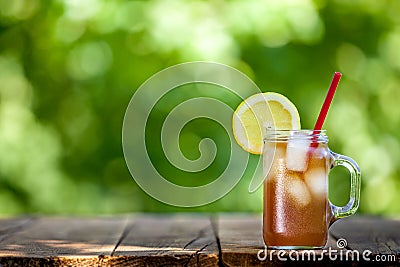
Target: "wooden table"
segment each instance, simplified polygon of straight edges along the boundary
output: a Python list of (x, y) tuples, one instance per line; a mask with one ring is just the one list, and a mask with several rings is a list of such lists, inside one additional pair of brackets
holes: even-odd
[[(395, 220), (356, 216), (336, 222), (331, 228), (325, 256), (323, 250), (305, 251), (275, 251), (267, 250), (267, 259), (261, 261), (258, 257), (265, 257), (261, 233), (261, 215), (247, 214), (181, 214), (139, 214), (109, 217), (25, 217), (5, 219), (0, 219), (0, 266), (71, 266), (82, 265), (105, 266), (249, 266), (296, 266), (307, 265), (322, 266), (345, 265), (349, 266), (366, 265), (362, 256), (363, 251), (370, 251), (368, 258), (370, 262), (382, 266), (400, 266), (400, 220)], [(347, 240), (347, 245), (338, 250), (336, 242), (341, 238)], [(358, 250), (360, 259), (358, 262), (355, 254), (354, 250)], [(329, 248), (337, 250), (328, 255)], [(305, 259), (297, 261), (297, 257)], [(346, 251), (349, 257), (346, 261)]]

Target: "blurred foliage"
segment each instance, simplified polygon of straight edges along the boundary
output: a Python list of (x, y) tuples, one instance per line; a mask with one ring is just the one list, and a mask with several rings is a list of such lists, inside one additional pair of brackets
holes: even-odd
[[(292, 100), (300, 112), (303, 128), (312, 128), (334, 71), (341, 71), (344, 75), (326, 122), (331, 149), (354, 158), (359, 163), (363, 173), (361, 213), (400, 214), (400, 108), (398, 102), (400, 93), (400, 1), (378, 0), (297, 0), (199, 1), (165, 0), (146, 1), (66, 0), (49, 1), (33, 0), (0, 0), (0, 214), (32, 213), (111, 213), (141, 211), (260, 211), (262, 207), (262, 189), (252, 194), (247, 193), (249, 179), (243, 179), (234, 190), (217, 202), (199, 208), (181, 209), (162, 204), (148, 196), (134, 183), (128, 171), (122, 154), (121, 131), (124, 112), (135, 90), (152, 75), (166, 67), (186, 61), (203, 60), (220, 62), (239, 69), (253, 79), (263, 91), (281, 92)], [(183, 153), (189, 158), (198, 158), (197, 145), (201, 139), (210, 135), (206, 130), (210, 130), (219, 146), (224, 146), (223, 131), (208, 121), (192, 122), (182, 133), (181, 141)], [(330, 181), (330, 195), (335, 203), (344, 204), (348, 193), (347, 173), (335, 170)], [(179, 100), (179, 93), (151, 116), (157, 121), (165, 117), (172, 102)], [(211, 170), (210, 177), (219, 173), (228, 159), (222, 153)], [(161, 166), (166, 162), (162, 152), (150, 146), (153, 162)], [(153, 122), (154, 132), (159, 131), (159, 124)], [(241, 102), (236, 99), (228, 105), (234, 106)], [(205, 181), (193, 181), (195, 186)]]

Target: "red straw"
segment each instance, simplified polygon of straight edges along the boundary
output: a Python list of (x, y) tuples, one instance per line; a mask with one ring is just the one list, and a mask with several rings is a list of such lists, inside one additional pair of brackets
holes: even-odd
[(324, 122), (331, 103), (334, 95), (336, 91), (339, 81), (342, 75), (340, 72), (335, 72), (330, 86), (320, 112), (316, 123), (314, 127), (314, 131), (318, 131), (321, 130)]
[[(342, 75), (340, 72), (335, 72), (330, 86), (320, 112), (316, 123), (314, 127), (314, 131), (313, 134), (316, 134), (321, 130), (326, 117), (333, 98), (337, 88), (340, 79)], [(318, 145), (316, 142), (313, 142), (312, 146), (315, 147)]]

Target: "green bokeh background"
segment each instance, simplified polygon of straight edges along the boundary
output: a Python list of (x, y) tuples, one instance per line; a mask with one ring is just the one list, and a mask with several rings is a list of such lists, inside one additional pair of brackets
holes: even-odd
[[(329, 135), (331, 149), (354, 158), (359, 164), (363, 173), (360, 212), (390, 215), (400, 214), (400, 51), (400, 0), (335, 0), (199, 1), (167, 0), (148, 1), (64, 0), (51, 1), (31, 0), (0, 0), (0, 215), (28, 213), (102, 214), (143, 211), (159, 212), (180, 211), (262, 211), (262, 189), (250, 195), (247, 190), (250, 178), (246, 177), (224, 198), (204, 207), (185, 209), (168, 206), (149, 197), (135, 184), (128, 171), (122, 154), (121, 133), (124, 112), (135, 90), (147, 79), (162, 69), (182, 62), (204, 60), (227, 64), (247, 74), (262, 90), (279, 92), (290, 98), (298, 108), (304, 128), (312, 128), (334, 71), (344, 73), (325, 125)], [(192, 160), (199, 156), (198, 143), (202, 138), (211, 137), (222, 148), (227, 145), (224, 130), (209, 120), (204, 119), (187, 124), (180, 140), (183, 153)], [(159, 126), (171, 106), (179, 104), (179, 100), (198, 95), (197, 90), (184, 90), (171, 96), (157, 107), (152, 115), (150, 140), (159, 140)], [(349, 189), (347, 173), (340, 169), (333, 171), (330, 181), (330, 199), (339, 206), (345, 204)], [(190, 185), (208, 183), (221, 172), (228, 159), (224, 149), (219, 149), (217, 161), (202, 180), (188, 180)], [(161, 149), (149, 141), (148, 146), (154, 164), (161, 168), (166, 164)], [(164, 170), (174, 182), (180, 183), (179, 172), (166, 166)], [(227, 104), (236, 107), (241, 100), (210, 93), (215, 98), (227, 99)]]

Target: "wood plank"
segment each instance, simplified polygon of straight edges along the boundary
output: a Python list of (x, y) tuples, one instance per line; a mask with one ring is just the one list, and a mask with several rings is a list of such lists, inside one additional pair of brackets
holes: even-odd
[[(340, 253), (345, 253), (346, 250), (336, 248), (336, 239), (330, 235), (327, 244), (324, 250), (326, 251), (330, 248), (337, 251), (331, 252), (333, 260), (325, 255), (321, 255), (323, 250), (299, 250), (297, 254), (292, 254), (292, 258), (296, 258), (296, 260), (292, 260), (289, 258), (290, 250), (278, 252), (267, 248), (267, 256), (263, 261), (258, 258), (258, 252), (261, 258), (265, 256), (264, 252), (265, 248), (262, 237), (262, 215), (236, 214), (228, 214), (218, 218), (217, 224), (219, 241), (221, 249), (221, 260), (224, 266), (294, 266), (305, 265), (318, 266), (331, 266), (337, 263), (339, 260)], [(280, 258), (287, 259), (284, 262), (277, 257), (280, 252)], [(299, 257), (300, 261), (297, 261), (297, 257)]]
[(369, 250), (374, 254), (396, 255), (399, 262), (400, 262), (400, 220), (389, 219), (385, 219), (378, 217), (355, 216), (340, 220), (331, 226), (331, 233), (336, 238), (344, 238), (347, 242), (349, 250), (350, 249), (361, 251)]
[(110, 259), (110, 264), (122, 266), (138, 266), (149, 265), (153, 266), (168, 265), (191, 266), (218, 266), (218, 249), (216, 240), (211, 223), (210, 219), (203, 215), (194, 215), (176, 214), (174, 215), (143, 215), (135, 221), (130, 230), (114, 252), (114, 258)]
[[(346, 249), (332, 253), (333, 259), (325, 256), (319, 260), (322, 250), (298, 251), (301, 260), (290, 260), (288, 251), (279, 255), (287, 261), (280, 260), (277, 251), (267, 250), (267, 258), (263, 261), (258, 259), (257, 254), (265, 249), (262, 238), (262, 214), (222, 214), (212, 218), (203, 214), (169, 214), (165, 215), (145, 214), (137, 214), (133, 216), (82, 218), (66, 217), (62, 218), (48, 217), (5, 219), (0, 220), (0, 266), (74, 266), (78, 265), (105, 266), (157, 266), (162, 265), (199, 266), (297, 266), (301, 265), (322, 266), (342, 265), (347, 266), (361, 266), (365, 264), (362, 260), (358, 261), (345, 260), (345, 253), (354, 250), (362, 251), (368, 249), (376, 255), (397, 255), (397, 260), (384, 262), (379, 266), (393, 266), (400, 263), (400, 220), (394, 220), (371, 217), (355, 216), (337, 221), (330, 229), (331, 235), (325, 249), (337, 249), (337, 239), (344, 238), (347, 242)], [(316, 253), (317, 261), (310, 257), (310, 253)]]
[(218, 218), (216, 223), (221, 252), (221, 260), (225, 266), (258, 266), (263, 265), (262, 261), (258, 260), (257, 255), (259, 251), (264, 249), (264, 244), (262, 238), (262, 215), (236, 214), (224, 214)]
[(28, 227), (26, 226), (34, 220), (34, 219), (30, 217), (20, 217), (18, 218), (4, 218), (0, 219), (0, 242), (1, 242), (17, 232), (22, 231), (24, 227)]
[(60, 218), (50, 217), (38, 218), (18, 232), (6, 239), (0, 242), (0, 257), (4, 258), (11, 257), (32, 258), (45, 257), (49, 258), (56, 257), (71, 256), (81, 260), (83, 256), (96, 258), (98, 256), (111, 255), (120, 238), (127, 221), (127, 216), (121, 217), (108, 217), (86, 218)]
[(6, 256), (8, 257), (0, 256), (0, 266), (22, 266), (41, 267), (64, 266), (112, 266), (108, 262), (109, 257), (105, 256), (106, 257), (97, 256), (99, 257), (89, 256), (85, 256), (77, 257), (79, 256), (55, 257), (36, 257), (14, 256)]

